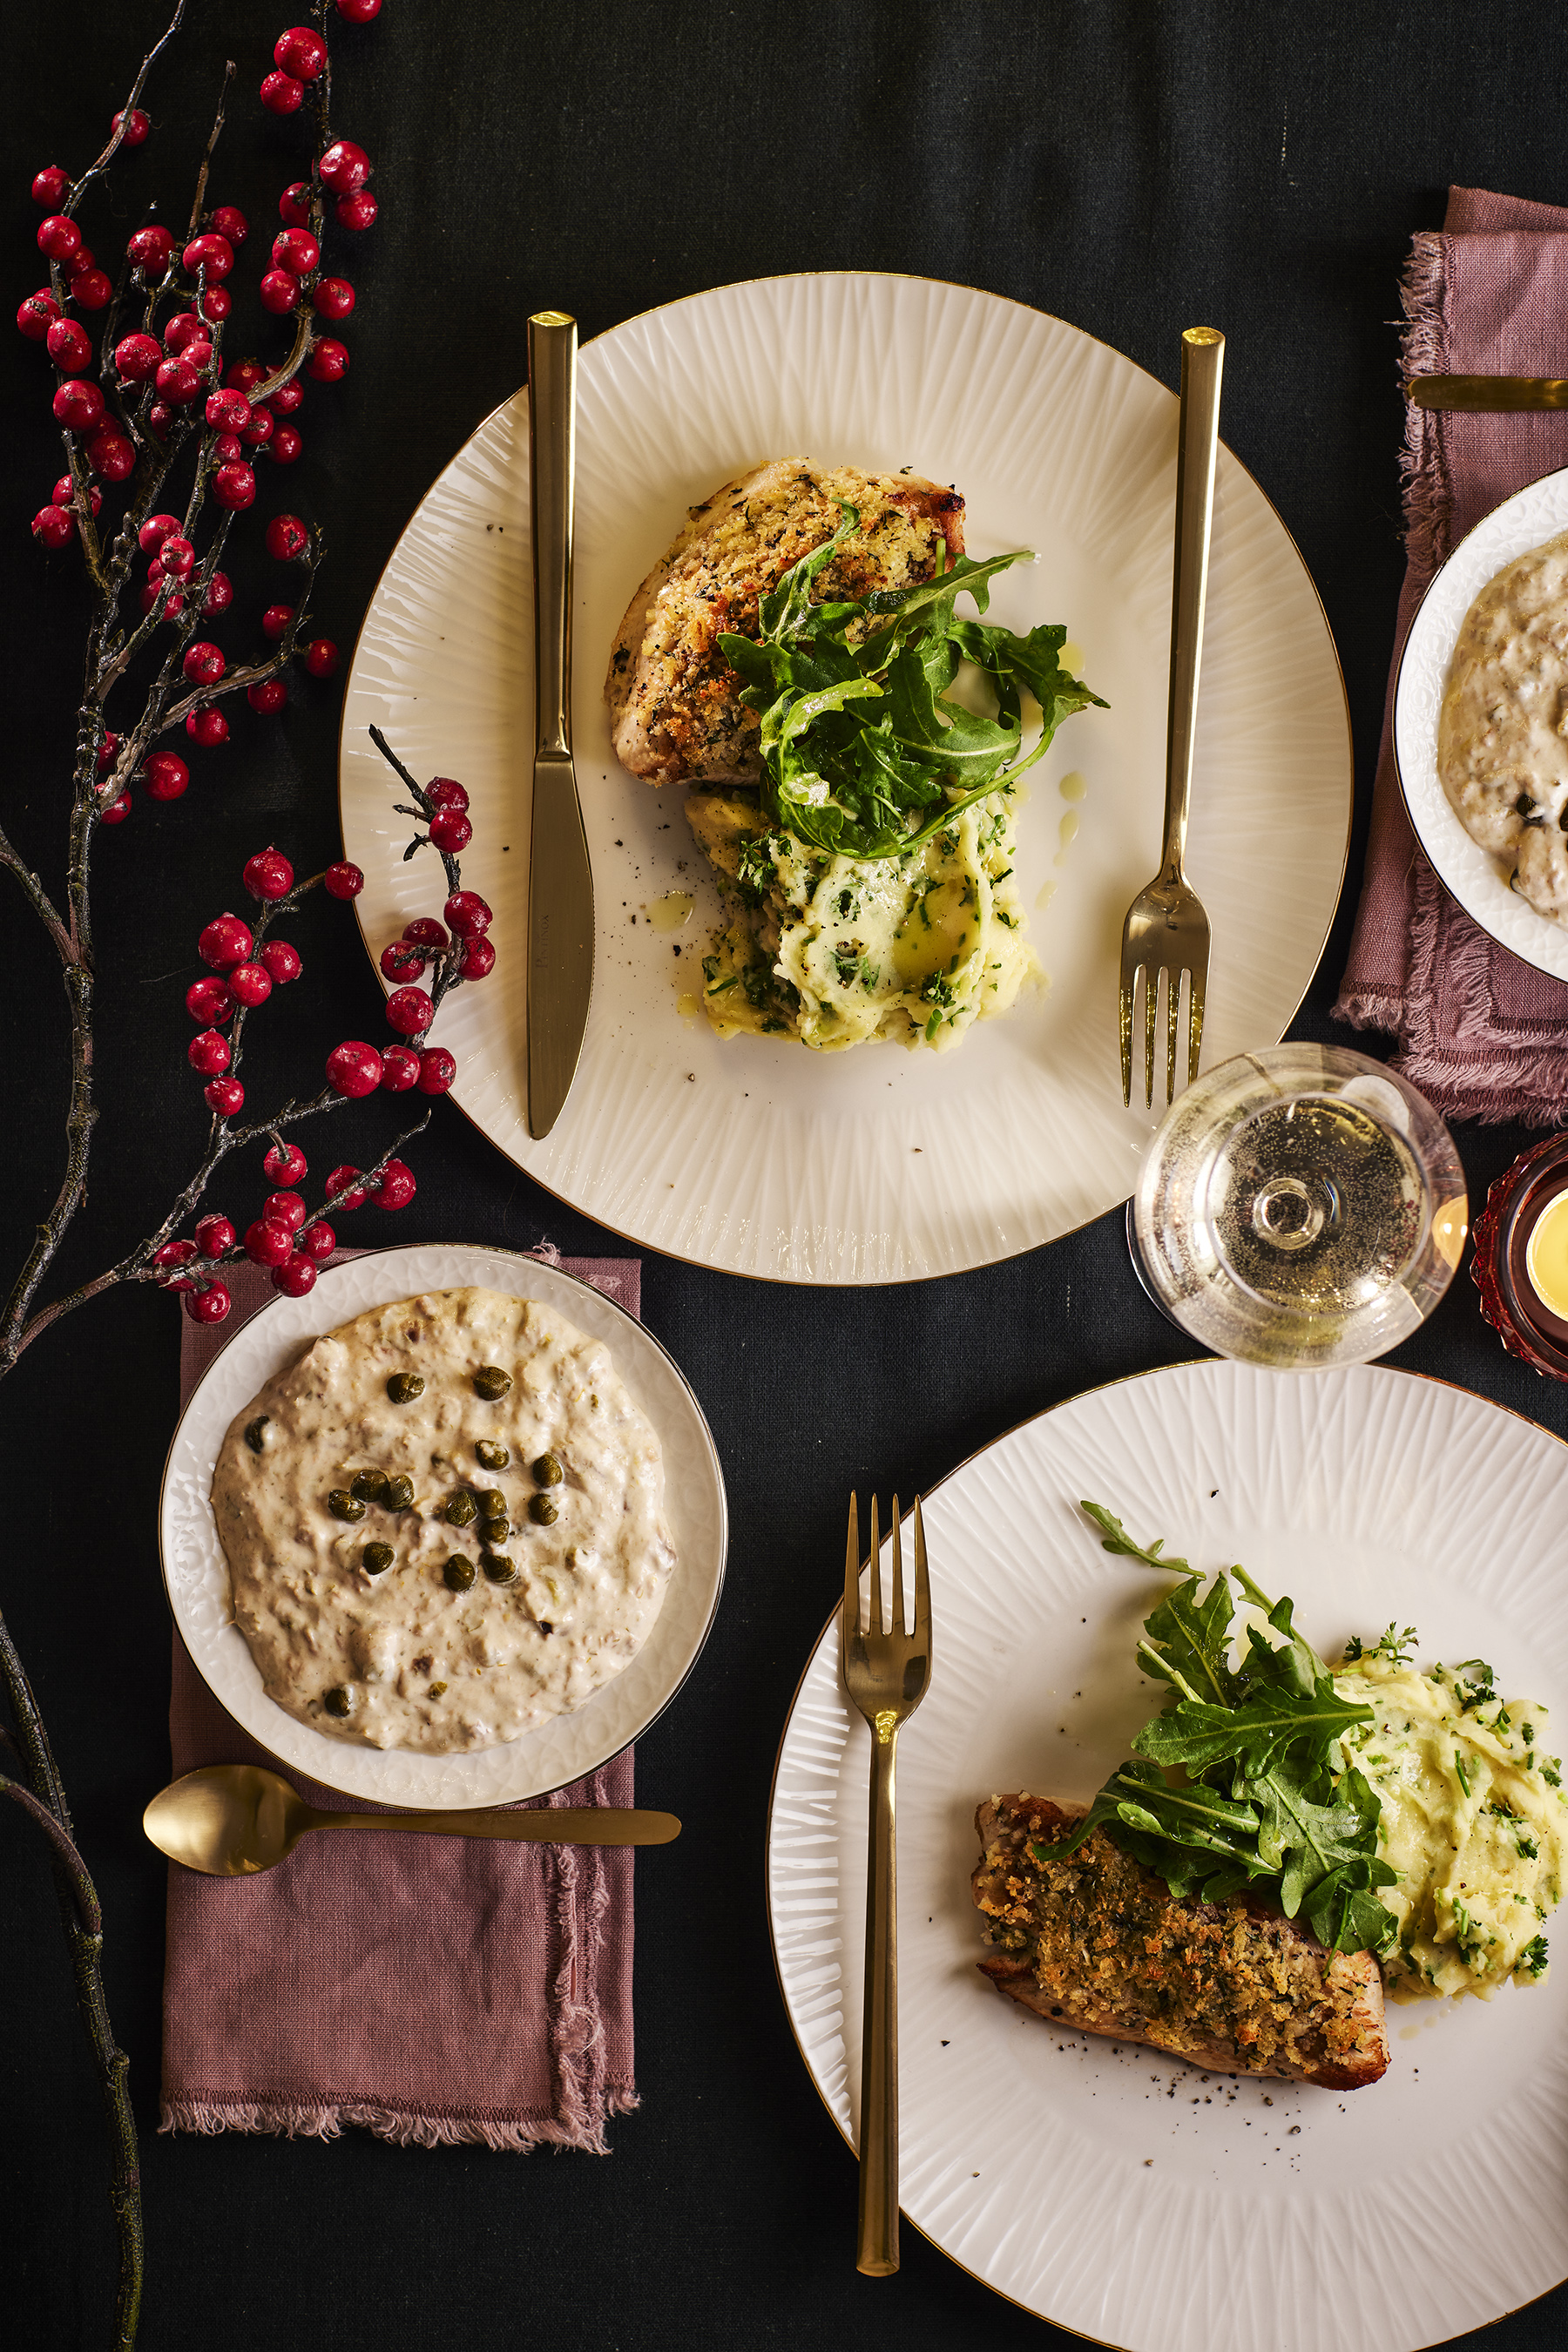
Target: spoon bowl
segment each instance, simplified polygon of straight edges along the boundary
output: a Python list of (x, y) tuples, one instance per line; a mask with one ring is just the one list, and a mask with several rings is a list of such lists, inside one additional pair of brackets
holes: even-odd
[(304, 1835), (314, 1830), (353, 1829), (604, 1846), (660, 1844), (678, 1837), (681, 1823), (673, 1814), (647, 1809), (530, 1807), (522, 1810), (363, 1814), (312, 1809), (280, 1774), (253, 1765), (215, 1765), (186, 1774), (155, 1796), (143, 1812), (143, 1829), (150, 1841), (171, 1859), (205, 1874), (231, 1877), (253, 1874), (283, 1862)]

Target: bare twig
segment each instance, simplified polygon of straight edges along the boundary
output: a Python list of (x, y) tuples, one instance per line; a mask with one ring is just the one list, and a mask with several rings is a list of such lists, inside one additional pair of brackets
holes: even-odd
[(206, 188), (213, 154), (225, 123), (225, 110), (228, 88), (237, 69), (234, 59), (226, 61), (225, 74), (216, 117), (197, 175), (189, 225), (190, 234), (194, 236), (199, 226), (205, 208)]
[(49, 1837), (57, 1901), (72, 1960), (79, 2006), (98, 2073), (110, 2139), (110, 2202), (120, 2248), (114, 2324), (114, 2352), (131, 2352), (138, 2325), (144, 2267), (138, 2147), (128, 2089), (128, 2060), (114, 2040), (103, 1990), (101, 1913), (95, 1889), (73, 1838), (69, 1811), (37, 1702), (5, 1621), (0, 1616), (0, 1670), (16, 1737), (11, 1741), (25, 1764), (31, 1788), (27, 1790), (7, 1775), (0, 1776), (0, 1792), (24, 1810)]
[(72, 185), (61, 210), (72, 216), (87, 187), (103, 173), (122, 142), (132, 112), (135, 109), (153, 64), (183, 25), (186, 0), (178, 0), (174, 17), (159, 40), (143, 58), (118, 121), (105, 148)]
[[(161, 273), (122, 265), (104, 325), (99, 367), (106, 424), (125, 435), (137, 458), (119, 526), (94, 521), (88, 429), (61, 432), (89, 600), (63, 898), (50, 892), (0, 828), (0, 859), (58, 953), (69, 1009), (70, 1088), (59, 1189), (0, 1310), (0, 1377), (10, 1370), (35, 1339), (75, 1307), (121, 1281), (167, 1281), (155, 1256), (200, 1199), (216, 1169), (234, 1150), (344, 1102), (331, 1087), (240, 1125), (215, 1115), (200, 1162), (155, 1233), (74, 1291), (38, 1306), (39, 1290), (86, 1193), (94, 1129), (92, 1011), (95, 980), (89, 881), (93, 838), (103, 814), (141, 767), (153, 741), (204, 705), (276, 676), (294, 656), (323, 548), (317, 534), (304, 561), (305, 588), (275, 654), (231, 672), (219, 687), (184, 692), (179, 673), (233, 521), (226, 509), (174, 609), (155, 596), (144, 619), (121, 620), (143, 527), (193, 444), (196, 459), (183, 524), (189, 537), (202, 520), (216, 464), (216, 436), (200, 404), (153, 422), (154, 383), (134, 390), (122, 383), (113, 356), (124, 308), (140, 301), (142, 331), (158, 339), (162, 306), (183, 298), (206, 319), (205, 267), (190, 278), (178, 246)], [(143, 2273), (137, 2140), (126, 2088), (127, 2060), (115, 2044), (104, 2000), (99, 1900), (74, 1838), (65, 1794), (34, 1696), (5, 1623), (0, 1618), (0, 1678), (13, 1728), (0, 1722), (0, 1755), (17, 1769), (0, 1770), (0, 1793), (47, 1838), (60, 1916), (111, 2135), (111, 2194), (120, 2252), (113, 2340), (118, 2352), (130, 2352), (136, 2333)], [(110, 141), (68, 188), (58, 210), (72, 217), (121, 148), (154, 62), (183, 25), (187, 0), (178, 0), (164, 34), (143, 58)], [(107, 775), (98, 772), (110, 726), (106, 705), (155, 646), (164, 647), (135, 719), (112, 730), (123, 738)], [(320, 267), (301, 286), (289, 355), (250, 395), (257, 403), (278, 393), (305, 363), (316, 331), (310, 298)], [(310, 173), (310, 221), (320, 245), (326, 215), (320, 162), (330, 138), (330, 74), (323, 70), (311, 89), (318, 139)], [(189, 230), (199, 230), (235, 65), (229, 60), (194, 191)], [(374, 1192), (394, 1154), (428, 1121), (428, 1109), (358, 1182)], [(59, 259), (50, 257), (49, 283), (63, 317), (71, 295)], [(209, 321), (210, 382), (220, 380), (224, 323)], [(257, 918), (258, 940), (276, 911), (297, 904), (320, 876)], [(230, 1052), (237, 1065), (246, 1017), (236, 1013)], [(311, 0), (311, 14), (325, 37), (328, 0)]]

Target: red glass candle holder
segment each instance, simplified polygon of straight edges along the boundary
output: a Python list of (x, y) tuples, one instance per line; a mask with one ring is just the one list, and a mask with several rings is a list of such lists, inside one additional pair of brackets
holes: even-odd
[(1498, 1333), (1505, 1349), (1543, 1374), (1568, 1381), (1568, 1322), (1550, 1308), (1531, 1282), (1527, 1260), (1531, 1238), (1539, 1219), (1552, 1201), (1568, 1190), (1568, 1134), (1554, 1134), (1531, 1149), (1489, 1187), (1485, 1207), (1475, 1223), (1472, 1275), (1480, 1295), (1481, 1314)]

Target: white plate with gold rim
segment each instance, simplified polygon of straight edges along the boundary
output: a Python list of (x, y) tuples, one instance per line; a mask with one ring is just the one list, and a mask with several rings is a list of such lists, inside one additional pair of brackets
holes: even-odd
[[(455, 1100), (500, 1149), (548, 1189), (616, 1232), (671, 1255), (746, 1275), (853, 1284), (939, 1276), (994, 1262), (1074, 1229), (1131, 1192), (1153, 1118), (1120, 1102), (1116, 1003), (1121, 918), (1158, 862), (1164, 754), (1177, 400), (1129, 360), (1062, 321), (975, 289), (897, 276), (826, 272), (721, 288), (629, 320), (584, 346), (579, 369), (573, 696), (577, 771), (594, 867), (598, 926), (594, 1000), (574, 1089), (549, 1139), (526, 1134), (523, 981), (532, 709), (527, 404), (522, 393), (489, 418), (437, 480), (400, 540), (372, 602), (347, 681), (340, 791), (347, 851), (368, 876), (357, 909), (372, 956), (445, 894), (432, 858), (402, 862), (410, 832), (366, 729), (377, 722), (416, 775), (453, 774), (469, 790), (475, 835), (462, 870), (494, 908), (495, 976), (450, 998), (437, 1033), (459, 1061)], [(1021, 895), (1049, 987), (942, 1055), (885, 1045), (820, 1056), (788, 1040), (714, 1035), (691, 993), (718, 903), (682, 818), (682, 793), (637, 782), (613, 760), (602, 689), (612, 638), (632, 592), (700, 498), (766, 456), (923, 473), (963, 490), (972, 554), (1030, 546), (1042, 559), (993, 583), (992, 614), (1019, 628), (1061, 620), (1110, 710), (1073, 718), (1032, 777), (1019, 832)], [(1340, 667), (1311, 579), (1279, 516), (1238, 461), (1221, 450), (1188, 864), (1214, 925), (1205, 1060), (1279, 1040), (1315, 970), (1342, 880), (1352, 795), (1352, 751)], [(669, 894), (691, 890), (697, 905), (683, 931), (658, 928)]]
[[(584, 1777), (641, 1735), (673, 1699), (700, 1654), (718, 1606), (727, 1552), (727, 1506), (719, 1459), (699, 1403), (670, 1357), (642, 1324), (593, 1286), (539, 1260), (489, 1247), (431, 1244), (365, 1252), (327, 1268), (303, 1299), (276, 1299), (243, 1324), (213, 1361), (186, 1404), (171, 1446), (160, 1496), (159, 1533), (165, 1587), (177, 1630), (201, 1675), (229, 1715), (275, 1759), (339, 1793), (414, 1810), (492, 1806), (538, 1796)], [(287, 1713), (268, 1696), (244, 1636), (232, 1620), (229, 1578), (209, 1497), (217, 1454), (230, 1424), (268, 1379), (296, 1360), (314, 1339), (365, 1311), (423, 1293), (474, 1285), (538, 1300), (610, 1349), (616, 1370), (658, 1434), (664, 1456), (667, 1517), (678, 1559), (652, 1632), (625, 1670), (576, 1710), (554, 1717), (521, 1738), (459, 1755), (432, 1756), (370, 1748), (329, 1737)]]
[[(1266, 1591), (1295, 1598), (1297, 1624), (1326, 1656), (1393, 1620), (1419, 1628), (1421, 1662), (1487, 1656), (1507, 1694), (1542, 1699), (1568, 1735), (1568, 1448), (1531, 1423), (1460, 1390), (1384, 1367), (1352, 1367), (1292, 1381), (1256, 1368), (1216, 1360), (1153, 1372), (1078, 1398), (1017, 1428), (952, 1473), (925, 1504), (934, 1618), (931, 1692), (900, 1737), (898, 1767), (902, 2210), (942, 2251), (1002, 2294), (1078, 2335), (1141, 2352), (1412, 2352), (1481, 2326), (1554, 2287), (1568, 2272), (1568, 1966), (1490, 2000), (1389, 2005), (1392, 2063), (1381, 2082), (1352, 2094), (1200, 2073), (1143, 2048), (1065, 2033), (998, 1995), (975, 1969), (984, 1950), (969, 1890), (977, 1800), (1007, 1789), (1085, 1800), (1100, 1786), (1160, 1696), (1132, 1663), (1141, 1621), (1170, 1581), (1106, 1552), (1077, 1505), (1088, 1496), (1205, 1571), (1241, 1559)], [(858, 2105), (868, 1731), (840, 1692), (836, 1617), (815, 1649), (791, 1707), (776, 1766), (769, 1826), (768, 1893), (775, 1959), (789, 2019), (818, 2090), (847, 2138)]]

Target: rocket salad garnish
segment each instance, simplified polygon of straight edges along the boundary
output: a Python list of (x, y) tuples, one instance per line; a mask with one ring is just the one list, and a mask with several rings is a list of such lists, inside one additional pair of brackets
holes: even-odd
[[(929, 583), (847, 600), (812, 604), (809, 583), (859, 527), (857, 510), (840, 501), (843, 521), (834, 537), (799, 561), (760, 602), (761, 639), (724, 633), (718, 642), (746, 684), (742, 698), (761, 716), (762, 806), (772, 822), (816, 849), (862, 858), (884, 858), (916, 849), (968, 804), (1009, 786), (1043, 755), (1062, 719), (1102, 700), (1059, 665), (1066, 627), (1042, 625), (1023, 636), (1006, 628), (955, 616), (956, 597), (967, 593), (984, 615), (992, 576), (1030, 555), (1018, 551), (976, 562), (961, 556)], [(964, 657), (983, 669), (997, 696), (996, 718), (981, 718), (946, 697)], [(1040, 742), (1022, 757), (1022, 688), (1039, 703), (1044, 721)]]
[(1250, 1625), (1239, 1661), (1232, 1664), (1234, 1601), (1228, 1574), (1217, 1575), (1206, 1593), (1184, 1559), (1165, 1559), (1160, 1542), (1140, 1549), (1108, 1509), (1086, 1501), (1082, 1507), (1103, 1532), (1104, 1549), (1182, 1577), (1183, 1581), (1149, 1617), (1137, 1652), (1144, 1672), (1171, 1686), (1165, 1706), (1132, 1740), (1133, 1757), (1110, 1776), (1085, 1817), (1060, 1843), (1033, 1846), (1037, 1860), (1065, 1858), (1099, 1825), (1123, 1851), (1164, 1879), (1173, 1894), (1216, 1902), (1244, 1888), (1278, 1905), (1289, 1918), (1302, 1914), (1325, 1948), (1386, 1951), (1396, 1937), (1396, 1923), (1374, 1891), (1394, 1882), (1395, 1872), (1377, 1856), (1378, 1799), (1360, 1771), (1342, 1768), (1335, 1740), (1351, 1726), (1373, 1721), (1373, 1709), (1342, 1698), (1323, 1661), (1292, 1628), (1290, 1600), (1270, 1602), (1239, 1565), (1232, 1570), (1247, 1602), (1264, 1613), (1275, 1641)]

